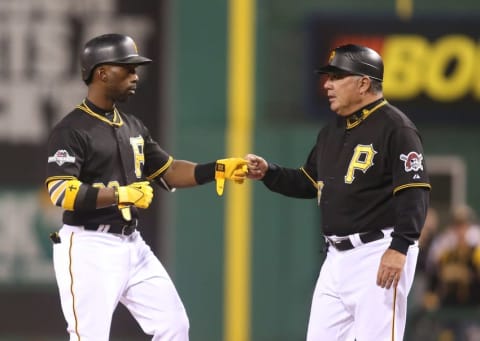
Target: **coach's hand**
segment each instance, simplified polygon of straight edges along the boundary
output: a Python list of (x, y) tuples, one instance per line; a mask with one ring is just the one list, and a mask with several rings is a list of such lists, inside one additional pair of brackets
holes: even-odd
[(245, 158), (248, 162), (248, 178), (254, 180), (262, 180), (269, 168), (267, 161), (263, 158), (257, 155), (253, 154), (247, 154)]
[(225, 179), (232, 180), (241, 185), (246, 178), (248, 170), (247, 167), (247, 161), (241, 158), (228, 158), (224, 159), (216, 160), (215, 171), (216, 189), (219, 196), (223, 194)]
[(377, 274), (377, 285), (383, 288), (389, 289), (392, 287), (396, 287), (398, 283), (406, 261), (406, 256), (398, 251), (388, 248), (382, 256)]
[(127, 206), (133, 205), (139, 208), (148, 208), (152, 200), (153, 196), (153, 190), (148, 181), (144, 181), (140, 182), (134, 182), (129, 185), (125, 186), (121, 186), (117, 188), (117, 204), (120, 209)]

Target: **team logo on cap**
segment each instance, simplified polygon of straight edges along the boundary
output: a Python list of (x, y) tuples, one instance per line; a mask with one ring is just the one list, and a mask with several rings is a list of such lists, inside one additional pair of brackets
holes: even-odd
[(404, 167), (406, 172), (423, 170), (423, 166), (422, 164), (423, 158), (422, 154), (417, 153), (413, 151), (412, 151), (407, 154), (408, 155), (402, 154), (400, 156), (400, 160), (404, 161)]
[(69, 155), (67, 151), (65, 150), (57, 150), (53, 156), (48, 157), (48, 163), (52, 163), (54, 162), (61, 166), (65, 163), (74, 163), (75, 161), (75, 157)]
[(329, 58), (328, 63), (332, 63), (330, 62), (334, 59), (336, 52), (337, 51), (333, 50), (330, 55)]

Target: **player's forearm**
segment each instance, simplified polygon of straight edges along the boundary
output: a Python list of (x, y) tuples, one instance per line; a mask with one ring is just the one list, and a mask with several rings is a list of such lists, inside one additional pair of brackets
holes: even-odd
[(117, 203), (117, 199), (116, 197), (114, 188), (100, 188), (98, 192), (96, 200), (96, 208), (102, 208), (110, 206), (118, 204)]
[[(174, 160), (171, 166), (167, 170), (163, 176), (163, 178), (170, 187), (179, 188), (191, 187), (198, 185), (195, 176), (195, 169), (197, 164), (189, 161), (183, 160)], [(214, 168), (213, 167), (212, 177), (212, 181), (214, 174)]]

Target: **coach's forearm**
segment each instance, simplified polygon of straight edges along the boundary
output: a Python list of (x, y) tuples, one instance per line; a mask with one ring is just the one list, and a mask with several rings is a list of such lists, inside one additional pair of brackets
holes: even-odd
[(419, 237), (424, 224), (429, 204), (429, 190), (425, 188), (407, 188), (397, 193), (394, 199), (395, 207), (396, 221), (392, 235), (393, 239), (390, 248), (406, 254), (409, 246), (415, 242)]

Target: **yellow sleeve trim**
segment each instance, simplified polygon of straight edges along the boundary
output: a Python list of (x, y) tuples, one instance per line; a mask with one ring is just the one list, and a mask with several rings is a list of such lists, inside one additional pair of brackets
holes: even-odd
[(53, 177), (48, 177), (45, 181), (45, 185), (49, 186), (49, 182), (51, 181), (58, 180), (69, 180), (76, 179), (76, 177), (72, 176), (51, 176)]
[(170, 156), (166, 163), (159, 169), (155, 172), (149, 176), (147, 176), (148, 181), (149, 180), (152, 180), (161, 174), (167, 169), (168, 169), (173, 162), (173, 158), (174, 157)]
[(304, 174), (311, 182), (313, 186), (317, 189), (318, 189), (318, 187), (317, 183), (306, 171), (302, 166), (300, 169)]
[(399, 191), (407, 188), (422, 187), (426, 188), (431, 189), (431, 185), (427, 183), (409, 183), (411, 184), (407, 184), (396, 187), (393, 191), (393, 194), (395, 194)]

